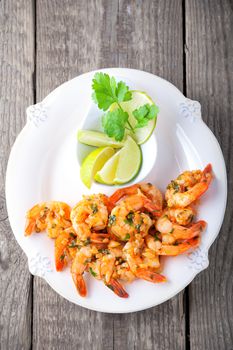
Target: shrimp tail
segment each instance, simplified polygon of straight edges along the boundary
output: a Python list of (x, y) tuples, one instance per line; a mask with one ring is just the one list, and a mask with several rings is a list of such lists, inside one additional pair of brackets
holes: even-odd
[(205, 221), (201, 220), (193, 224), (187, 228), (178, 225), (174, 225), (174, 231), (172, 234), (176, 239), (177, 240), (181, 239), (182, 240), (188, 240), (193, 238), (201, 234), (202, 231), (204, 231), (207, 225), (207, 224)]
[(34, 233), (36, 226), (36, 225), (35, 221), (30, 221), (32, 220), (27, 219), (25, 227), (25, 231), (24, 235), (27, 236), (31, 235), (33, 231)]
[(176, 256), (181, 254), (192, 248), (199, 246), (200, 241), (200, 237), (197, 237), (190, 239), (178, 244), (179, 245), (162, 245), (158, 253), (160, 255), (172, 256)]
[(136, 184), (134, 185), (122, 188), (117, 190), (109, 197), (109, 201), (114, 205), (122, 198), (126, 195), (131, 195), (136, 194), (138, 187), (138, 185)]
[(149, 269), (139, 268), (138, 267), (136, 274), (137, 277), (148, 281), (154, 283), (160, 283), (165, 282), (167, 281), (166, 277), (154, 271)]
[(129, 297), (128, 293), (124, 290), (123, 286), (116, 280), (112, 278), (111, 278), (109, 282), (107, 284), (105, 281), (105, 283), (107, 286), (109, 288), (117, 295), (122, 298), (127, 298)]
[(105, 196), (104, 195), (103, 200), (106, 207), (107, 207), (108, 213), (112, 213), (111, 212), (115, 205), (110, 199), (109, 197)]
[(162, 215), (162, 211), (161, 208), (156, 205), (150, 201), (146, 201), (144, 205), (144, 208), (150, 212), (154, 217), (160, 217)]
[(209, 185), (213, 177), (212, 170), (212, 166), (213, 165), (209, 164), (204, 168), (202, 175), (201, 181), (207, 182), (208, 186)]
[(71, 238), (69, 233), (65, 231), (64, 231), (56, 238), (55, 243), (55, 262), (56, 270), (58, 271), (62, 271), (66, 264), (65, 254), (66, 250)]
[(83, 275), (72, 273), (72, 277), (77, 290), (80, 296), (85, 297), (87, 296), (87, 290), (85, 281), (83, 277)]
[[(195, 186), (194, 187), (194, 194), (195, 192), (197, 193), (196, 198), (197, 199), (205, 193), (208, 189), (213, 177), (212, 172), (212, 165), (210, 164), (208, 164), (204, 169), (202, 173), (202, 175), (200, 183)], [(190, 193), (192, 191), (191, 189)]]
[[(191, 226), (193, 232), (197, 234), (195, 235), (199, 234), (206, 229), (207, 223), (203, 220), (201, 220), (195, 223)], [(193, 237), (189, 237), (191, 238), (195, 237), (194, 235)]]

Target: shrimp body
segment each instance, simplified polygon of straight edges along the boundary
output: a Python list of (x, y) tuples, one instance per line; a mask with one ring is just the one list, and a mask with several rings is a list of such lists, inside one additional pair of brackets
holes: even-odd
[(146, 214), (138, 212), (134, 212), (122, 203), (122, 204), (117, 206), (112, 210), (111, 215), (111, 219), (109, 225), (109, 231), (119, 238), (120, 240), (125, 241), (129, 240), (134, 234), (139, 232), (143, 235), (147, 234), (150, 227), (152, 226), (153, 222), (150, 217)]
[(175, 256), (187, 252), (200, 244), (201, 234), (205, 230), (207, 223), (202, 220), (194, 222), (194, 218), (196, 214), (196, 201), (208, 188), (212, 179), (212, 168), (210, 164), (203, 170), (185, 171), (167, 186), (164, 202), (161, 192), (154, 186), (149, 183), (141, 183), (118, 189), (109, 197), (103, 194), (85, 195), (72, 209), (64, 202), (44, 202), (36, 205), (28, 211), (25, 232), (25, 236), (30, 235), (33, 231), (38, 232), (46, 230), (49, 237), (55, 238), (55, 265), (57, 271), (62, 271), (69, 263), (73, 281), (80, 296), (85, 297), (87, 294), (87, 290), (84, 273), (88, 272), (95, 278), (101, 281), (118, 296), (126, 299), (128, 295), (123, 284), (138, 278), (154, 283), (166, 282), (166, 277), (161, 275), (162, 267), (160, 257), (165, 256)]
[(170, 245), (162, 244), (161, 249), (156, 252), (160, 255), (175, 256), (182, 254), (186, 252), (192, 248), (195, 248), (199, 246), (200, 242), (200, 237), (198, 236), (196, 237), (177, 244), (175, 245)]
[(155, 283), (165, 282), (166, 278), (157, 272), (160, 266), (159, 258), (153, 251), (146, 247), (145, 248), (144, 239), (140, 235), (136, 235), (135, 239), (127, 242), (123, 249), (127, 261), (131, 270), (136, 277)]
[[(108, 287), (116, 294), (120, 297), (125, 298), (129, 297), (127, 292), (126, 292), (121, 284), (118, 280), (120, 274), (116, 274), (116, 259), (115, 252), (113, 252), (110, 248), (108, 254), (102, 254), (98, 257), (99, 254), (96, 255), (97, 259), (88, 264), (89, 269), (92, 275), (96, 278), (103, 281), (107, 287)], [(119, 250), (118, 253), (116, 254), (119, 254)]]
[(95, 247), (91, 247), (90, 245), (82, 247), (79, 251), (78, 249), (77, 252), (71, 266), (71, 275), (77, 290), (79, 292), (80, 296), (84, 297), (87, 295), (87, 291), (86, 284), (84, 279), (83, 274), (88, 265), (89, 262), (91, 262), (92, 258), (98, 251)]
[(173, 244), (178, 240), (185, 240), (190, 239), (197, 236), (201, 234), (201, 233), (206, 227), (206, 222), (201, 220), (187, 227), (172, 223), (169, 219), (167, 215), (164, 215), (159, 218), (156, 223), (155, 226), (158, 232), (161, 233), (162, 238), (162, 242), (166, 244)]
[[(62, 271), (65, 266), (66, 266), (68, 257), (73, 255), (74, 251), (75, 253), (77, 249), (76, 233), (72, 227), (61, 232), (55, 241), (55, 262), (56, 270), (58, 271)], [(70, 253), (68, 249), (69, 245), (73, 248), (72, 249), (71, 254)]]
[(49, 202), (43, 202), (34, 206), (27, 212), (26, 217), (25, 236), (31, 235), (32, 232), (40, 232), (46, 230), (50, 238), (57, 238), (60, 233), (65, 229), (71, 227), (70, 214), (71, 208), (66, 203), (54, 201)]
[(153, 185), (149, 183), (138, 183), (140, 184), (135, 184), (131, 186), (119, 189), (113, 193), (113, 195), (109, 197), (109, 201), (115, 205), (125, 197), (125, 196), (142, 195), (144, 196), (144, 207), (148, 210), (152, 212), (156, 215), (158, 213), (162, 210), (163, 202), (163, 198), (162, 194), (158, 188)]
[(193, 208), (189, 207), (185, 208), (167, 208), (165, 212), (165, 213), (172, 222), (185, 226), (191, 223), (195, 215), (195, 211)]
[(83, 200), (77, 203), (73, 209), (72, 209), (70, 217), (71, 217), (72, 224), (76, 232), (80, 239), (85, 240), (90, 237), (92, 230), (97, 231), (105, 229), (108, 221), (108, 210), (105, 204), (105, 196), (101, 194), (96, 195), (84, 196)]
[(124, 262), (120, 263), (116, 266), (115, 267), (115, 271), (113, 275), (115, 278), (126, 282), (129, 283), (131, 283), (136, 277), (132, 272), (127, 261), (122, 261)]
[(168, 186), (165, 194), (165, 198), (167, 202), (168, 207), (181, 208), (187, 207), (193, 202), (199, 198), (208, 188), (212, 179), (212, 168), (211, 164), (208, 164), (202, 173), (200, 170), (192, 171), (186, 171), (181, 174), (177, 179), (171, 182)]

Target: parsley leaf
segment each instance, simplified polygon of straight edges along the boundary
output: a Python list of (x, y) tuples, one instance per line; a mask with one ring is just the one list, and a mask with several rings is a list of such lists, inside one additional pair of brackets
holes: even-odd
[(89, 270), (91, 274), (95, 277), (97, 276), (97, 273), (95, 272), (94, 271), (90, 266)]
[[(132, 93), (127, 85), (122, 81), (116, 82), (116, 79), (103, 72), (97, 72), (94, 76), (92, 83), (93, 94), (92, 95), (93, 100), (98, 106), (102, 110), (106, 112), (106, 114), (102, 116), (102, 125), (105, 133), (110, 137), (115, 138), (116, 141), (122, 141), (125, 135), (125, 130), (127, 129), (133, 133), (135, 133), (135, 129), (144, 127), (148, 124), (149, 120), (155, 119), (156, 120), (159, 109), (155, 104), (146, 104), (133, 111), (133, 114), (137, 122), (135, 126), (131, 125), (129, 118), (129, 114), (125, 111), (121, 102), (132, 100)], [(115, 110), (109, 111), (109, 107), (114, 103)]]
[(159, 109), (155, 104), (149, 105), (151, 104), (146, 104), (133, 111), (133, 114), (136, 120), (137, 120), (137, 125), (136, 123), (135, 128), (141, 128), (147, 125), (149, 121), (149, 120), (156, 119), (159, 111)]
[(104, 129), (104, 131), (109, 137), (113, 137), (117, 140), (115, 141), (120, 141), (124, 138), (125, 132), (125, 125), (128, 120), (128, 113), (123, 111), (120, 108), (115, 110), (110, 112), (110, 111), (103, 115), (102, 120), (102, 125)]
[(135, 212), (130, 211), (128, 215), (127, 215), (125, 220), (124, 221), (125, 223), (130, 225), (131, 227), (133, 225), (134, 213)]
[(89, 236), (83, 243), (84, 247), (85, 246), (89, 245), (91, 241)]
[(131, 234), (127, 233), (124, 238), (124, 242), (125, 241), (130, 239), (130, 235)]
[(116, 97), (117, 95), (118, 102), (128, 101), (132, 99), (132, 93), (130, 92), (128, 87), (124, 82), (120, 81), (117, 85), (116, 92)]
[(92, 87), (93, 91), (92, 97), (95, 103), (97, 103), (99, 108), (105, 111), (115, 102), (117, 103), (130, 100), (132, 98), (132, 94), (129, 90), (128, 86), (123, 82), (121, 81), (117, 83), (114, 77), (110, 77), (107, 73), (97, 72), (94, 76), (92, 83)]
[(91, 208), (94, 215), (95, 214), (98, 212), (98, 208), (97, 204), (93, 203), (95, 204), (91, 204)]
[(110, 215), (109, 217), (109, 221), (108, 226), (111, 226), (115, 224), (116, 220), (116, 216), (114, 215)]

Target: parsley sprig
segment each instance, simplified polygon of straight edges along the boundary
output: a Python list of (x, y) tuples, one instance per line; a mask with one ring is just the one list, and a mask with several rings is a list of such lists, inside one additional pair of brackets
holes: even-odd
[[(106, 112), (102, 117), (102, 125), (105, 133), (110, 137), (115, 138), (116, 141), (122, 141), (125, 135), (125, 131), (126, 129), (134, 133), (136, 129), (146, 126), (150, 120), (157, 118), (158, 111), (158, 107), (152, 103), (152, 105), (146, 104), (133, 111), (133, 115), (137, 121), (136, 125), (133, 127), (130, 122), (128, 113), (122, 108), (121, 103), (132, 99), (132, 93), (127, 85), (121, 81), (117, 83), (114, 77), (110, 77), (107, 73), (97, 72), (93, 78), (92, 85), (93, 92), (92, 97), (94, 101), (100, 109)], [(111, 111), (108, 110), (113, 103), (116, 103), (116, 108)]]

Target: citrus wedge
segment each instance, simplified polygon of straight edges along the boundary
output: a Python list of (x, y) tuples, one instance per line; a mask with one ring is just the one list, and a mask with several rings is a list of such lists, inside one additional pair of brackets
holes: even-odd
[(102, 147), (97, 149), (96, 149), (90, 153), (88, 155), (84, 160), (81, 166), (80, 171), (80, 177), (83, 183), (89, 188), (90, 188), (94, 177), (97, 172), (103, 167), (107, 160), (113, 156), (115, 152), (113, 148), (111, 147)]
[(99, 170), (96, 174), (94, 178), (97, 182), (110, 185), (114, 184), (114, 180), (117, 169), (118, 164), (121, 150), (120, 152), (115, 153), (104, 165), (101, 170)]
[(119, 155), (119, 159), (118, 163), (114, 180), (114, 184), (122, 184), (128, 182), (134, 178), (138, 173), (140, 169), (142, 161), (142, 155), (140, 147), (137, 144), (130, 136), (128, 136), (124, 146), (118, 153)]
[(110, 185), (117, 184), (123, 184), (128, 182), (134, 178), (138, 173), (140, 169), (142, 161), (142, 156), (141, 149), (133, 139), (128, 135), (125, 143), (123, 148), (113, 155), (96, 174), (94, 178), (97, 182)]
[[(132, 112), (136, 109), (137, 109), (146, 104), (150, 104), (150, 105), (154, 104), (154, 103), (150, 97), (145, 93), (140, 91), (132, 91), (132, 99), (128, 101), (122, 102), (120, 103), (124, 111), (128, 112), (129, 116), (129, 120), (130, 124), (134, 127), (135, 126), (137, 121), (134, 117)], [(139, 145), (142, 144), (148, 140), (152, 133), (156, 125), (156, 120), (157, 118), (154, 119), (149, 121), (147, 125), (145, 127), (136, 129), (134, 134), (130, 132), (130, 134), (135, 140)], [(117, 106), (114, 102), (114, 104), (110, 106), (110, 111), (113, 111), (116, 107), (117, 109)]]
[(119, 148), (123, 147), (124, 143), (123, 141), (121, 142), (116, 141), (112, 138), (108, 137), (107, 135), (101, 132), (94, 131), (88, 130), (79, 130), (77, 136), (79, 142), (85, 144), (92, 146), (99, 147), (109, 146), (115, 148)]

